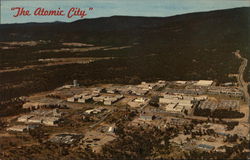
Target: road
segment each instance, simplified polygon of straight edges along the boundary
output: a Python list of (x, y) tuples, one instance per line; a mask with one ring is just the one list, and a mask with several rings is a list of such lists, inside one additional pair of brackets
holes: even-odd
[(104, 116), (104, 117), (94, 124), (90, 126), (90, 128), (94, 128), (95, 127), (101, 123), (105, 120), (107, 119), (105, 118), (107, 118), (115, 111), (113, 110), (111, 111)]
[(240, 55), (240, 51), (238, 50), (234, 53), (236, 57), (242, 60), (241, 64), (239, 68), (239, 76), (238, 74), (237, 79), (242, 91), (243, 91), (244, 95), (244, 97), (245, 101), (249, 107), (248, 123), (249, 121), (250, 123), (250, 99), (248, 91), (248, 82), (245, 82), (243, 77), (246, 66), (247, 66), (248, 60)]

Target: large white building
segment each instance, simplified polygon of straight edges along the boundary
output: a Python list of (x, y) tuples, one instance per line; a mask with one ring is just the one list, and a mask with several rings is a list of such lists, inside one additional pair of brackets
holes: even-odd
[(194, 84), (196, 86), (207, 87), (211, 86), (214, 82), (211, 80), (200, 80)]

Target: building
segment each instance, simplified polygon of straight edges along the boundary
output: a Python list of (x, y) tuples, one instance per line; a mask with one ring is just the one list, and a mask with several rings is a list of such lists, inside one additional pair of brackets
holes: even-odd
[(214, 82), (211, 80), (200, 80), (195, 83), (193, 84), (196, 86), (207, 87), (211, 86)]
[(58, 117), (44, 117), (42, 121), (43, 124), (49, 126), (54, 126), (59, 122), (60, 118)]
[(79, 103), (85, 103), (89, 102), (92, 98), (92, 96), (88, 95), (90, 96), (86, 96), (82, 97), (79, 99), (78, 100)]
[(25, 123), (29, 121), (27, 120), (33, 117), (33, 115), (24, 115), (20, 117), (17, 119), (17, 122), (21, 122)]
[(198, 144), (197, 147), (198, 149), (210, 151), (215, 149), (215, 147), (207, 144)]
[(131, 94), (132, 92), (131, 93), (131, 88), (134, 88), (130, 85), (127, 85), (123, 86), (117, 86), (116, 89), (120, 94)]
[(7, 127), (7, 131), (21, 132), (23, 132), (27, 131), (27, 126), (25, 125), (16, 125), (8, 128)]
[(208, 97), (206, 96), (198, 96), (193, 98), (198, 101), (203, 101), (208, 99)]
[(110, 88), (106, 88), (106, 92), (109, 93), (114, 94), (118, 92), (119, 91), (115, 88), (117, 87), (108, 87)]
[(97, 97), (93, 97), (93, 101), (98, 102), (103, 102), (105, 98), (105, 96), (101, 96), (103, 95)]
[(67, 97), (67, 102), (75, 102), (75, 98), (73, 97), (69, 97), (68, 99)]
[(105, 97), (104, 101), (104, 105), (111, 105), (116, 102), (123, 98), (125, 96), (121, 95), (117, 95), (113, 96)]
[(30, 130), (36, 129), (37, 128), (41, 126), (38, 124), (29, 124), (28, 126), (27, 124), (27, 129)]
[(146, 90), (139, 88), (132, 88), (131, 91), (132, 94), (139, 96), (143, 96), (147, 94), (148, 92), (148, 90)]
[(61, 111), (60, 113), (58, 109), (52, 109), (54, 110), (49, 109), (51, 110), (45, 109), (39, 109), (41, 110), (36, 110), (32, 112), (31, 111), (31, 115), (45, 117), (47, 116), (52, 117), (50, 116), (55, 117), (61, 117), (62, 115)]
[(149, 99), (148, 98), (140, 97), (141, 98), (136, 98), (131, 101), (128, 102), (128, 104), (129, 106), (134, 108), (141, 107), (142, 107), (148, 104), (149, 103)]
[(203, 88), (195, 86), (196, 87), (191, 86), (193, 87), (189, 86), (187, 86), (183, 89), (171, 88), (167, 88), (164, 90), (168, 93), (173, 94), (184, 94), (195, 95), (199, 95), (206, 94), (207, 92), (207, 90)]
[(178, 105), (178, 103), (171, 103), (173, 104), (168, 104), (164, 106), (164, 110), (168, 113), (174, 114), (178, 114), (182, 115), (184, 113), (185, 107), (183, 106)]
[(175, 84), (180, 85), (184, 85), (188, 82), (186, 81), (175, 81)]
[(142, 103), (146, 103), (148, 100), (148, 99), (143, 97), (139, 97), (139, 98), (134, 99), (134, 102)]
[(217, 109), (221, 109), (230, 110), (238, 111), (240, 108), (240, 102), (237, 100), (221, 100), (218, 104), (218, 105)]
[(199, 108), (204, 109), (216, 110), (219, 109), (225, 110), (238, 111), (240, 108), (240, 102), (237, 100), (222, 100), (218, 101), (210, 100), (206, 100), (202, 102), (199, 106)]
[(213, 86), (208, 89), (208, 94), (217, 95), (227, 95), (229, 96), (242, 98), (244, 96), (242, 91), (240, 89), (233, 87), (225, 87), (217, 86)]
[(28, 123), (36, 123), (41, 124), (43, 122), (43, 118), (39, 116), (33, 116), (32, 118), (28, 119)]
[(68, 103), (69, 102), (73, 102), (84, 103), (91, 101), (89, 100), (92, 100), (93, 97), (95, 97), (99, 96), (99, 93), (85, 92), (82, 93), (77, 95), (75, 95), (72, 97), (67, 98)]
[(176, 99), (172, 98), (174, 99), (170, 98), (160, 98), (159, 101), (159, 103), (164, 104), (172, 104), (170, 103), (174, 104), (178, 103), (179, 105), (188, 106), (192, 106), (193, 105), (192, 102), (192, 98), (191, 100), (189, 99)]
[(218, 105), (218, 102), (213, 100), (207, 100), (203, 102), (199, 105), (199, 108), (204, 109), (208, 109), (213, 110), (217, 109)]
[(151, 83), (141, 82), (141, 84), (137, 85), (137, 88), (139, 88), (143, 90), (147, 91), (151, 90), (157, 86), (157, 84), (155, 83)]
[(78, 87), (79, 85), (78, 81), (77, 80), (73, 80), (73, 85), (74, 87)]
[(151, 115), (140, 115), (140, 119), (143, 120), (153, 120), (153, 116)]
[(123, 98), (125, 96), (121, 95), (115, 95), (109, 96), (111, 95), (107, 96), (102, 95), (98, 97), (93, 97), (93, 100), (96, 102), (101, 102), (105, 105), (111, 105), (116, 102)]
[(104, 88), (98, 87), (94, 87), (96, 88), (91, 88), (92, 92), (92, 93), (99, 94), (103, 92), (104, 90)]
[(97, 114), (102, 112), (106, 109), (102, 108), (97, 108), (93, 109), (90, 109), (85, 111), (86, 114)]
[(63, 106), (63, 100), (59, 99), (51, 98), (45, 97), (47, 98), (42, 98), (34, 100), (29, 101), (23, 104), (22, 108), (27, 109), (33, 110), (42, 108), (47, 107), (58, 107), (58, 108)]

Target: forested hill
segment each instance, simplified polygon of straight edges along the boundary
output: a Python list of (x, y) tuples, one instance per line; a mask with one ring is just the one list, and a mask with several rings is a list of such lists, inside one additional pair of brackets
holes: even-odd
[[(152, 81), (160, 79), (169, 80), (185, 80), (212, 79), (218, 82), (226, 82), (236, 80), (228, 77), (229, 73), (237, 73), (240, 63), (232, 53), (233, 51), (240, 50), (242, 55), (250, 60), (249, 38), (250, 34), (249, 30), (250, 26), (250, 8), (237, 8), (231, 9), (197, 13), (193, 13), (169, 17), (139, 17), (117, 16), (103, 18), (89, 19), (85, 19), (69, 23), (58, 22), (52, 23), (4, 24), (0, 25), (0, 42), (42, 40), (47, 42), (34, 46), (24, 46), (7, 50), (0, 49), (0, 69), (26, 66), (31, 64), (36, 65), (38, 59), (45, 58), (99, 57), (114, 57), (113, 59), (100, 61), (86, 65), (82, 64), (71, 64), (60, 66), (48, 66), (37, 69), (30, 68), (20, 71), (16, 71), (0, 73), (1, 81), (0, 92), (6, 94), (1, 94), (1, 99), (6, 99), (24, 94), (53, 89), (65, 83), (70, 83), (74, 79), (78, 79), (82, 85), (98, 83), (137, 83), (143, 80), (148, 81)], [(91, 44), (98, 46), (110, 46), (114, 47), (131, 46), (130, 48), (115, 50), (93, 50), (85, 52), (76, 52), (72, 53), (58, 52), (54, 53), (48, 52), (39, 52), (39, 50), (60, 49), (63, 42), (77, 42)], [(249, 68), (249, 64), (245, 75), (245, 79), (250, 79)]]

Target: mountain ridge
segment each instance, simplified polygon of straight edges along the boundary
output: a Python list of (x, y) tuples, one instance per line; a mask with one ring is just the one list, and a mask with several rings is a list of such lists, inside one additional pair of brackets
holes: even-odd
[[(167, 18), (151, 18), (117, 17), (91, 20), (85, 20), (72, 23), (67, 23), (12, 25), (0, 27), (0, 41), (35, 41), (44, 40), (49, 43), (40, 44), (34, 47), (25, 46), (8, 50), (0, 49), (0, 60), (1, 68), (16, 67), (20, 67), (38, 63), (37, 59), (52, 58), (101, 57), (114, 57), (113, 59), (100, 61), (86, 65), (75, 64), (60, 66), (42, 67), (38, 69), (29, 69), (17, 72), (0, 73), (2, 86), (11, 86), (8, 88), (0, 89), (1, 93), (6, 93), (6, 95), (2, 95), (1, 99), (6, 99), (41, 91), (53, 89), (67, 83), (71, 83), (73, 79), (78, 79), (82, 85), (87, 85), (101, 83), (117, 83), (122, 84), (133, 83), (137, 83), (141, 81), (153, 81), (161, 79), (170, 81), (177, 80), (188, 80), (211, 79), (219, 83), (237, 81), (227, 75), (232, 74), (237, 74), (241, 62), (231, 53), (240, 50), (243, 57), (250, 59), (250, 34), (249, 30), (250, 26), (250, 7), (246, 8), (240, 8), (198, 13), (193, 13)], [(77, 42), (91, 44), (95, 46), (108, 46), (113, 47), (132, 46), (128, 48), (116, 50), (100, 50), (70, 53), (64, 52), (51, 53), (49, 50), (65, 48), (64, 42)], [(249, 81), (250, 77), (248, 65), (244, 74), (244, 80)], [(24, 84), (15, 88), (11, 88), (13, 84)], [(40, 53), (40, 50), (48, 51)]]

